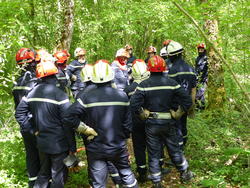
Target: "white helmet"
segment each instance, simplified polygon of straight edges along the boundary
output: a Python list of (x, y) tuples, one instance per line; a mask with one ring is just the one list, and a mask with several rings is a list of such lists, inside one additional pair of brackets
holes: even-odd
[(85, 55), (86, 54), (86, 50), (82, 48), (76, 48), (74, 52), (74, 55), (76, 58), (81, 55)]
[(130, 57), (129, 53), (126, 49), (123, 48), (119, 49), (116, 53), (116, 57), (125, 57), (129, 58)]
[(160, 55), (161, 57), (165, 57), (168, 56), (167, 52), (166, 47), (163, 47), (160, 51)]
[(114, 79), (114, 74), (113, 70), (109, 64), (110, 63), (106, 60), (98, 60), (93, 67), (93, 77), (92, 75), (91, 81), (94, 83), (103, 83), (108, 82)]
[(86, 64), (82, 70), (81, 71), (81, 77), (83, 82), (87, 82), (91, 80), (93, 72), (93, 66), (89, 64)]
[(131, 74), (134, 80), (144, 80), (148, 78), (149, 78), (150, 74), (149, 70), (148, 72), (147, 70), (147, 66), (145, 62), (141, 59), (137, 59), (133, 61), (132, 70), (132, 74)]
[(167, 47), (167, 52), (168, 56), (173, 56), (179, 54), (183, 52), (183, 47), (180, 43), (173, 41), (171, 41)]

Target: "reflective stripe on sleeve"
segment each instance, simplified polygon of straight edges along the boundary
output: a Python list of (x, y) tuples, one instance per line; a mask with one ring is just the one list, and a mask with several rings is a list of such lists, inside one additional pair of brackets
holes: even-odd
[(140, 168), (146, 168), (146, 165), (142, 165), (140, 166), (138, 167)]
[(126, 185), (123, 185), (123, 187), (133, 187), (137, 184), (137, 180), (135, 179), (134, 183)]
[(29, 98), (25, 101), (30, 102), (45, 102), (54, 104), (59, 105), (64, 104), (69, 102), (69, 99), (66, 99), (62, 101), (57, 101), (52, 99), (42, 98)]
[(189, 75), (195, 75), (195, 76), (197, 75), (193, 72), (177, 72), (179, 73), (172, 74), (168, 74), (169, 77), (174, 77), (180, 75), (186, 75), (184, 74)]
[(171, 90), (180, 88), (180, 85), (175, 85), (177, 86), (163, 86), (149, 87), (145, 88), (139, 87), (137, 87), (138, 90), (143, 91), (147, 91), (160, 90), (173, 89)]
[(62, 80), (67, 79), (67, 77), (57, 77), (58, 80)]
[(128, 102), (114, 102), (116, 101), (112, 102), (98, 102), (94, 103), (84, 104), (80, 98), (77, 99), (77, 100), (83, 107), (87, 108), (94, 107), (109, 106), (129, 106), (130, 103)]
[(29, 181), (33, 181), (37, 180), (37, 177), (29, 177)]
[(15, 90), (31, 90), (32, 88), (31, 87), (23, 86), (16, 86), (12, 89)]
[(133, 95), (135, 92), (134, 90), (133, 92), (129, 92), (128, 95), (129, 96)]

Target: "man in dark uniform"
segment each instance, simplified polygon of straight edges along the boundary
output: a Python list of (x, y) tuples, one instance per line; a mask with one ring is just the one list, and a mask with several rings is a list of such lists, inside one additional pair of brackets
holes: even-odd
[(58, 87), (64, 91), (66, 92), (68, 87), (70, 86), (70, 81), (69, 77), (66, 73), (66, 65), (68, 58), (69, 60), (70, 55), (67, 50), (60, 50), (55, 53), (54, 56), (56, 59), (56, 65), (58, 69), (58, 73), (56, 75), (59, 85)]
[[(22, 69), (21, 75), (17, 80), (15, 86), (14, 84), (13, 92), (15, 107), (17, 107), (21, 100), (23, 96), (26, 96), (37, 84), (37, 79), (35, 75), (36, 66), (35, 57), (35, 52), (32, 50), (28, 48), (22, 48), (17, 52), (16, 56), (16, 60), (17, 64), (21, 66), (20, 68)], [(38, 150), (36, 146), (36, 138), (33, 134), (31, 127), (27, 127), (22, 124), (20, 126), (21, 128), (21, 132), (23, 139), (25, 147), (26, 155), (26, 167), (28, 172), (29, 180), (29, 187), (33, 187), (34, 184), (36, 179), (37, 179), (37, 175), (40, 169), (40, 165), (39, 154)]]
[(146, 120), (146, 135), (149, 158), (149, 165), (150, 177), (154, 184), (155, 188), (162, 187), (161, 182), (161, 170), (159, 160), (161, 156), (161, 142), (164, 141), (164, 143), (167, 147), (170, 158), (180, 173), (180, 177), (182, 181), (189, 181), (193, 176), (192, 172), (188, 170), (188, 163), (184, 156), (179, 143), (181, 140), (180, 134), (178, 134), (178, 129), (176, 126), (176, 120), (171, 117), (171, 115), (175, 118), (179, 118), (183, 113), (172, 111), (172, 115), (170, 112), (174, 99), (178, 99), (181, 110), (186, 112), (192, 104), (191, 98), (190, 97), (177, 82), (167, 77), (163, 76), (162, 72), (166, 70), (166, 63), (160, 56), (152, 56), (148, 62), (148, 69), (151, 73), (150, 77), (139, 84), (135, 93), (131, 98), (131, 110), (140, 116), (140, 118)]
[[(196, 91), (196, 76), (195, 72), (191, 66), (190, 66), (183, 60), (182, 55), (183, 49), (182, 45), (177, 42), (173, 41), (171, 41), (167, 47), (167, 51), (169, 58), (169, 59), (172, 63), (173, 64), (168, 73), (168, 76), (176, 81), (187, 93), (192, 99), (192, 106), (189, 110), (187, 114), (186, 112), (177, 123), (183, 137), (183, 149), (187, 141), (187, 115), (193, 116), (194, 112), (195, 101)], [(176, 101), (176, 105), (172, 108), (177, 109), (178, 107), (178, 101)]]
[(83, 67), (87, 64), (87, 60), (85, 59), (86, 51), (85, 49), (80, 48), (76, 48), (75, 52), (74, 53), (76, 59), (70, 63), (67, 67), (67, 68), (66, 72), (72, 82), (71, 85), (71, 89), (74, 97), (76, 97), (80, 90), (82, 90), (84, 87), (84, 83), (82, 82), (80, 74)]
[(206, 53), (206, 48), (204, 43), (202, 43), (197, 46), (199, 56), (196, 58), (195, 65), (195, 69), (197, 77), (197, 82), (198, 88), (197, 86), (196, 100), (197, 108), (201, 109), (201, 110), (205, 109), (205, 93), (207, 84), (208, 74), (208, 59)]
[[(139, 175), (138, 180), (138, 181), (143, 183), (147, 180), (147, 176), (146, 147), (146, 142), (145, 125), (145, 121), (143, 121), (133, 114), (132, 117), (133, 122), (132, 137), (133, 146), (135, 157), (137, 169), (136, 169)], [(150, 73), (151, 72), (147, 71), (147, 67), (144, 61), (140, 59), (136, 59), (133, 63), (132, 68), (132, 74), (133, 82), (128, 86), (124, 89), (129, 98), (134, 94), (139, 83), (146, 79), (150, 77)]]
[(121, 178), (124, 187), (137, 187), (137, 182), (130, 168), (128, 157), (128, 152), (126, 146), (126, 140), (129, 136), (132, 128), (132, 124), (128, 98), (124, 92), (111, 87), (111, 82), (114, 78), (114, 74), (112, 69), (106, 60), (100, 60), (94, 65), (92, 81), (97, 84), (97, 88), (89, 91), (83, 96), (80, 96), (74, 104), (67, 111), (64, 118), (64, 122), (70, 127), (75, 127), (82, 121), (97, 132), (98, 136), (85, 144), (86, 148), (89, 171), (93, 188), (105, 187), (108, 173), (107, 165), (107, 161), (112, 162), (117, 169)]
[(52, 180), (50, 187), (53, 188), (63, 188), (67, 175), (67, 169), (62, 160), (67, 157), (69, 151), (73, 153), (76, 151), (75, 143), (73, 133), (68, 127), (64, 127), (62, 123), (62, 118), (63, 114), (70, 105), (68, 97), (62, 90), (56, 87), (56, 78), (55, 74), (59, 73), (54, 63), (52, 55), (44, 57), (41, 57), (41, 61), (37, 66), (36, 76), (42, 80), (26, 97), (24, 97), (21, 101), (16, 110), (15, 117), (20, 125), (30, 124), (28, 120), (30, 115), (32, 116), (31, 120), (37, 140), (37, 145), (39, 152), (41, 167), (36, 181), (34, 187), (36, 188), (47, 187), (51, 178)]

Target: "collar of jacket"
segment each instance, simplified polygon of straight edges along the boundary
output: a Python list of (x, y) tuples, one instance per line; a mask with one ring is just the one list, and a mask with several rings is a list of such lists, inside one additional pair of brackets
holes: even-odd
[(56, 75), (52, 75), (47, 77), (42, 78), (42, 83), (48, 84), (52, 84), (56, 85), (57, 84), (57, 80)]

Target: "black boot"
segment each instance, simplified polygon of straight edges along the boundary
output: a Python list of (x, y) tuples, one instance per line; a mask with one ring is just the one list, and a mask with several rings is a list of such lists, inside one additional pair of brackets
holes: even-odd
[(194, 173), (192, 171), (186, 170), (184, 171), (182, 171), (180, 175), (181, 182), (183, 183), (188, 182), (192, 179), (194, 178)]

